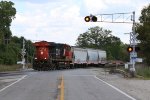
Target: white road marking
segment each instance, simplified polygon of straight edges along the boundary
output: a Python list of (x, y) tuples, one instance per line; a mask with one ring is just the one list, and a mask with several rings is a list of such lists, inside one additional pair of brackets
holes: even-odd
[(92, 76), (92, 77), (96, 75), (68, 75), (71, 76)]
[(99, 78), (95, 76), (94, 76), (97, 80), (101, 81), (114, 89), (128, 97), (133, 100), (137, 100), (136, 99), (127, 94), (116, 87), (106, 82)]
[(9, 85), (1, 89), (0, 92), (4, 91), (6, 89), (11, 86), (24, 79), (27, 75), (25, 75), (23, 76), (16, 81)]

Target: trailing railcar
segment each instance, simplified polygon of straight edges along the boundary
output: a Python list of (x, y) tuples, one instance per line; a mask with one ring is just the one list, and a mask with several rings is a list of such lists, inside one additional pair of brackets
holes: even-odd
[(72, 61), (75, 67), (79, 67), (83, 66), (81, 67), (92, 66), (96, 66), (103, 65), (103, 67), (106, 63), (106, 51), (96, 49), (82, 48), (72, 47), (73, 56), (73, 60)]
[(74, 67), (82, 67), (80, 66), (84, 67), (87, 66), (88, 62), (87, 63), (88, 59), (87, 49), (79, 48), (72, 47), (73, 56), (73, 60), (72, 60)]
[(104, 66), (107, 62), (106, 55), (106, 51), (100, 50), (98, 50), (98, 56), (99, 60), (98, 61), (99, 65), (100, 65)]
[(98, 54), (98, 50), (92, 49), (87, 49), (88, 57), (88, 65), (98, 65), (99, 55)]

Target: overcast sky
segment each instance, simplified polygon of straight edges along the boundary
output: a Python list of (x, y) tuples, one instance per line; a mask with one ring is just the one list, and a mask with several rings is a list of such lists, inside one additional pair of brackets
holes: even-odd
[(91, 14), (116, 13), (132, 12), (135, 11), (136, 15), (136, 20), (137, 22), (141, 12), (141, 9), (145, 6), (147, 6), (150, 2), (149, 0), (10, 0), (15, 3), (15, 7), (17, 11), (16, 17), (13, 21), (11, 26), (12, 34), (16, 36), (23, 36), (27, 39), (29, 39), (33, 41), (40, 40), (45, 40), (51, 42), (68, 43), (66, 44), (74, 45), (76, 42), (77, 37), (82, 33), (88, 30), (88, 28), (96, 26), (103, 27), (104, 29), (108, 29), (112, 31), (112, 34), (120, 38), (125, 43), (129, 43), (129, 35), (123, 33), (127, 33), (131, 32), (132, 26), (132, 24), (125, 24), (103, 23), (87, 23), (84, 21), (84, 17)]

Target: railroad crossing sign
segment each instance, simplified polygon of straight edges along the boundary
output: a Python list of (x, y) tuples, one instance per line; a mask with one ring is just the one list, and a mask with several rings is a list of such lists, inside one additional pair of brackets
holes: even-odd
[(133, 32), (131, 32), (130, 35), (130, 45), (135, 45), (133, 46), (137, 45), (138, 39), (137, 41), (137, 36), (140, 34), (137, 33), (133, 34)]

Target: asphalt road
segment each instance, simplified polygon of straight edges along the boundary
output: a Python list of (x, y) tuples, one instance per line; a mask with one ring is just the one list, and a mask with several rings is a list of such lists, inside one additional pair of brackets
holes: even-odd
[(18, 79), (18, 80), (8, 85), (8, 86), (10, 86), (3, 90), (2, 88), (0, 91), (0, 100), (56, 100), (57, 93), (58, 87), (58, 78), (60, 77), (59, 73), (61, 72), (59, 71), (51, 71), (49, 72), (31, 72), (27, 73), (27, 72), (19, 78)]
[(64, 80), (64, 100), (136, 100), (125, 93), (118, 89), (112, 86), (108, 83), (106, 83), (102, 80), (96, 77), (96, 73), (90, 69), (74, 69), (68, 70), (70, 69), (66, 70), (56, 71), (38, 72), (34, 71), (28, 72), (23, 73), (23, 74), (18, 76), (14, 76), (16, 80), (6, 86), (4, 87), (6, 88), (0, 88), (0, 100), (56, 100), (56, 98), (58, 94), (58, 90), (59, 80), (58, 80), (63, 74)]
[(75, 70), (69, 71), (65, 71), (63, 72), (64, 76), (64, 81), (65, 87), (64, 85), (65, 91), (65, 100), (136, 100), (132, 97), (131, 97), (127, 94), (106, 82), (96, 77), (95, 73), (94, 73), (89, 69), (77, 69)]

